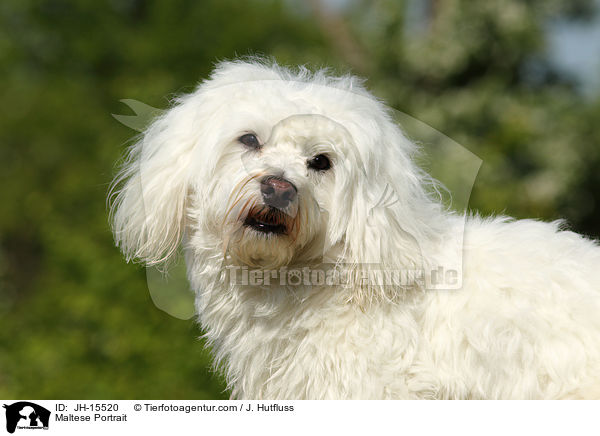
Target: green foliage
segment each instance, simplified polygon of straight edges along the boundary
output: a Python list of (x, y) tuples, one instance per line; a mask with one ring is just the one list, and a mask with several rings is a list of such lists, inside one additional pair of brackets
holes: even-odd
[(363, 56), (347, 57), (353, 41), (338, 41), (326, 21), (315, 20), (301, 2), (215, 0), (129, 1), (4, 0), (0, 6), (0, 60), (2, 115), (0, 119), (0, 296), (0, 398), (227, 398), (223, 381), (211, 371), (209, 354), (197, 338), (201, 333), (192, 320), (184, 321), (166, 315), (152, 304), (143, 267), (126, 264), (112, 242), (105, 203), (107, 188), (126, 143), (137, 133), (116, 122), (110, 114), (129, 113), (120, 100), (130, 98), (164, 109), (173, 95), (190, 90), (221, 59), (262, 52), (288, 64), (330, 65), (369, 76), (368, 86), (398, 109), (440, 130), (484, 159), (470, 205), (487, 213), (504, 210), (517, 216), (568, 217), (576, 229), (599, 235), (600, 173), (600, 103), (578, 96), (569, 80), (556, 72), (545, 62), (543, 22), (553, 17), (585, 12), (587, 2), (506, 0), (502, 2), (430, 1), (436, 8), (419, 25), (408, 19), (403, 2), (388, 0), (351, 2), (348, 33)]

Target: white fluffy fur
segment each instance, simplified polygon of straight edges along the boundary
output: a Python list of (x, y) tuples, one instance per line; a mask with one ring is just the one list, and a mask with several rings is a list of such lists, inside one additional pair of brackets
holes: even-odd
[[(412, 161), (416, 148), (392, 121), (386, 107), (369, 94), (355, 77), (330, 78), (325, 72), (292, 71), (256, 61), (222, 63), (194, 92), (178, 99), (165, 115), (157, 119), (134, 146), (116, 182), (116, 198), (112, 207), (115, 239), (128, 258), (154, 264), (168, 260), (183, 242), (189, 279), (195, 292), (199, 319), (235, 398), (275, 399), (475, 399), (600, 398), (600, 249), (594, 242), (560, 228), (560, 224), (497, 218), (461, 217), (446, 211), (429, 193), (432, 182)], [(394, 287), (358, 282), (348, 286), (283, 286), (276, 282), (263, 287), (228, 283), (223, 276), (231, 266), (317, 268), (324, 263), (344, 264), (356, 272), (372, 262), (385, 269), (424, 269), (451, 266), (463, 256), (462, 288), (458, 290), (430, 290), (417, 281)], [(298, 206), (293, 213), (297, 226), (295, 236), (261, 234), (241, 226), (248, 203), (261, 203), (258, 177), (265, 174), (283, 175), (298, 188)], [(332, 158), (332, 170), (320, 173), (307, 169), (306, 160), (322, 152)], [(253, 131), (265, 145), (261, 151), (248, 151), (236, 138)], [(376, 207), (386, 186), (393, 190), (398, 201)], [(464, 245), (458, 237), (465, 227)]]

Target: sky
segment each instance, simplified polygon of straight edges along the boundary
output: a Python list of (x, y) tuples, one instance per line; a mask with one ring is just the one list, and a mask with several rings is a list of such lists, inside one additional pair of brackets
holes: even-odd
[(586, 94), (600, 94), (600, 0), (598, 0), (596, 13), (594, 18), (587, 23), (571, 22), (557, 22), (548, 26), (548, 38), (550, 53), (550, 57), (556, 66), (579, 79), (582, 92)]

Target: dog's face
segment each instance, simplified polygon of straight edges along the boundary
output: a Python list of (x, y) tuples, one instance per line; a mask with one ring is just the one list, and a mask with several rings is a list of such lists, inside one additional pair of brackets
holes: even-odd
[[(209, 175), (197, 178), (194, 193), (197, 220), (212, 223), (211, 230), (224, 244), (223, 249), (237, 262), (249, 265), (278, 267), (293, 261), (311, 261), (322, 257), (328, 233), (330, 212), (333, 208), (347, 206), (336, 202), (336, 186), (356, 176), (346, 162), (355, 160), (351, 135), (343, 125), (323, 113), (311, 114), (315, 109), (304, 101), (295, 101), (296, 92), (289, 96), (280, 95), (271, 107), (272, 113), (259, 110), (271, 97), (263, 92), (262, 98), (252, 99), (252, 104), (241, 104), (227, 112), (232, 122), (223, 123), (223, 140), (215, 142), (211, 152), (214, 156), (214, 166), (209, 167)], [(251, 83), (246, 85), (258, 89), (266, 84)]]
[[(413, 254), (405, 235), (418, 237), (420, 219), (413, 217), (427, 201), (421, 186), (420, 174), (410, 159), (412, 145), (392, 122), (384, 106), (364, 90), (353, 77), (333, 79), (323, 75), (294, 74), (279, 68), (251, 64), (235, 63), (221, 65), (214, 74), (193, 93), (178, 100), (177, 104), (151, 126), (140, 142), (133, 147), (130, 158), (117, 181), (125, 181), (113, 205), (116, 240), (129, 257), (156, 263), (168, 258), (185, 236), (188, 248), (218, 250), (235, 263), (263, 267), (277, 267), (295, 262), (306, 264), (334, 253), (331, 262), (341, 255), (365, 262), (378, 261), (388, 245), (403, 248), (406, 256)], [(379, 207), (380, 198), (391, 190), (401, 201), (393, 207)]]
[(344, 89), (321, 85), (275, 79), (238, 82), (211, 87), (202, 95), (200, 112), (209, 118), (210, 141), (199, 141), (192, 158), (192, 171), (190, 221), (197, 232), (191, 243), (202, 245), (201, 239), (208, 233), (223, 244), (223, 252), (231, 257), (234, 262), (257, 267), (277, 267), (294, 262), (311, 262), (321, 260), (325, 252), (340, 240), (331, 225), (332, 211), (342, 211), (352, 206), (348, 196), (364, 173), (364, 163), (351, 131), (365, 121), (360, 109), (364, 107), (365, 97)]
[(214, 191), (225, 200), (219, 204), (211, 201), (206, 203), (216, 206), (215, 210), (204, 211), (213, 215), (215, 222), (222, 224), (220, 230), (222, 239), (226, 242), (226, 250), (244, 264), (281, 266), (302, 254), (308, 258), (322, 255), (322, 246), (328, 227), (329, 210), (336, 204), (334, 197), (336, 177), (342, 177), (343, 169), (336, 168), (344, 159), (350, 138), (343, 126), (323, 115), (312, 115), (300, 112), (281, 119), (274, 119), (268, 123), (257, 120), (246, 127), (234, 132), (234, 139), (221, 148), (221, 155), (214, 174)]

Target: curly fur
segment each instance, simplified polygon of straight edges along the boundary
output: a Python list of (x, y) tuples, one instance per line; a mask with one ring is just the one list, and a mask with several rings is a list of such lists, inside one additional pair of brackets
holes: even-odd
[[(112, 219), (116, 242), (128, 259), (156, 265), (169, 259), (182, 242), (200, 321), (235, 398), (272, 399), (488, 399), (600, 398), (600, 249), (595, 242), (561, 228), (560, 223), (456, 215), (445, 210), (430, 189), (434, 182), (413, 163), (417, 149), (393, 122), (388, 109), (351, 76), (332, 77), (325, 71), (291, 70), (256, 60), (220, 63), (212, 75), (192, 93), (179, 98), (168, 112), (156, 120), (136, 143), (116, 180)], [(248, 267), (262, 270), (317, 268), (345, 267), (353, 278), (348, 284), (282, 284), (275, 280), (255, 286), (227, 280), (229, 272)], [(459, 270), (460, 289), (435, 289), (414, 277), (398, 285), (361, 280), (373, 265), (384, 271), (433, 271), (440, 267)], [(279, 174), (297, 186), (298, 200), (287, 211), (265, 211), (258, 184), (261, 176)], [(285, 226), (285, 235), (263, 234), (243, 224), (249, 214)], [(332, 170), (319, 172), (307, 168), (307, 160), (319, 153), (331, 158)], [(260, 150), (249, 150), (236, 139), (251, 131), (264, 144)], [(380, 194), (390, 188), (397, 200), (378, 208)]]

